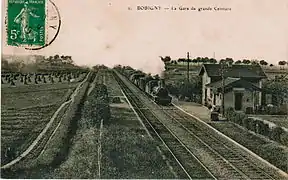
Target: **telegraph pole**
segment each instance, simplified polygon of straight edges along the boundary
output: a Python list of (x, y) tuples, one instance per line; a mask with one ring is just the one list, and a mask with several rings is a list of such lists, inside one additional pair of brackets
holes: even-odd
[(189, 52), (187, 52), (187, 80), (189, 84)]
[(222, 108), (222, 114), (224, 118), (225, 114), (224, 116), (225, 111), (224, 100), (225, 90), (225, 86), (224, 88), (225, 84), (225, 80), (224, 77), (225, 79), (224, 74), (224, 62), (222, 62), (221, 65), (221, 72), (222, 86), (222, 104), (221, 102)]

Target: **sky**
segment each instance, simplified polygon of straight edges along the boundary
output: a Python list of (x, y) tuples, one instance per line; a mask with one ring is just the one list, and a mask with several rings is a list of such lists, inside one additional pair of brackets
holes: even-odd
[[(77, 64), (84, 65), (104, 64), (108, 66), (119, 64), (128, 65), (149, 72), (156, 73), (163, 69), (159, 56), (169, 56), (176, 59), (186, 56), (189, 51), (191, 58), (199, 57), (213, 57), (214, 51), (216, 59), (230, 57), (236, 60), (241, 59), (264, 59), (270, 63), (276, 63), (281, 60), (288, 60), (288, 0), (282, 0), (177, 0), (80, 0), (53, 0), (60, 12), (62, 23), (59, 35), (51, 45), (39, 51), (29, 51), (19, 47), (11, 47), (6, 45), (6, 31), (2, 27), (2, 54), (28, 55), (33, 54), (41, 54), (46, 56), (58, 54), (70, 55)], [(198, 8), (215, 7), (232, 8), (227, 11), (198, 11)], [(137, 6), (149, 6), (161, 6), (162, 10), (137, 11)], [(178, 6), (195, 7), (197, 11), (180, 11)], [(5, 0), (2, 3), (2, 16), (6, 16), (6, 5)], [(179, 10), (164, 10), (164, 6), (171, 9), (171, 5)], [(1, 25), (5, 27), (3, 20)]]

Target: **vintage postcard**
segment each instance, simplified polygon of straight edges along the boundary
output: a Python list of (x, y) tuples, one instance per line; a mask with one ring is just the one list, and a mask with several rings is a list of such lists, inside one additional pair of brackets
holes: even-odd
[(8, 179), (229, 179), (255, 179), (259, 180), (288, 179), (288, 0), (160, 0), (156, 1), (146, 0), (77, 0), (2, 0), (1, 87), (1, 178)]

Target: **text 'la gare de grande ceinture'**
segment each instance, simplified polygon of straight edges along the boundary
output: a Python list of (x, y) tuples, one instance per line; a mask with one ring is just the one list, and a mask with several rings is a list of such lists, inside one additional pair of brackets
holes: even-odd
[(207, 11), (229, 11), (233, 10), (231, 8), (223, 7), (211, 6), (213, 7), (203, 7), (185, 6), (181, 6), (183, 5), (178, 6), (174, 6), (166, 7), (158, 5), (138, 5), (137, 7), (136, 5), (136, 10), (139, 11), (159, 11), (163, 10), (180, 11), (196, 11), (200, 12)]

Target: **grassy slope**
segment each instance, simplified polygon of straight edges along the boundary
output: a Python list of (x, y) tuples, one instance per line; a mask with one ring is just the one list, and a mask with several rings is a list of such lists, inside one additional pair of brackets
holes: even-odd
[(275, 142), (269, 141), (267, 139), (258, 137), (247, 131), (240, 128), (234, 124), (229, 122), (224, 122), (226, 123), (210, 123), (213, 127), (217, 129), (237, 142), (243, 145), (257, 154), (264, 159), (265, 159), (279, 168), (287, 172), (288, 172), (288, 163), (287, 165), (288, 158), (287, 160), (288, 154), (288, 148), (280, 145), (279, 144)]

